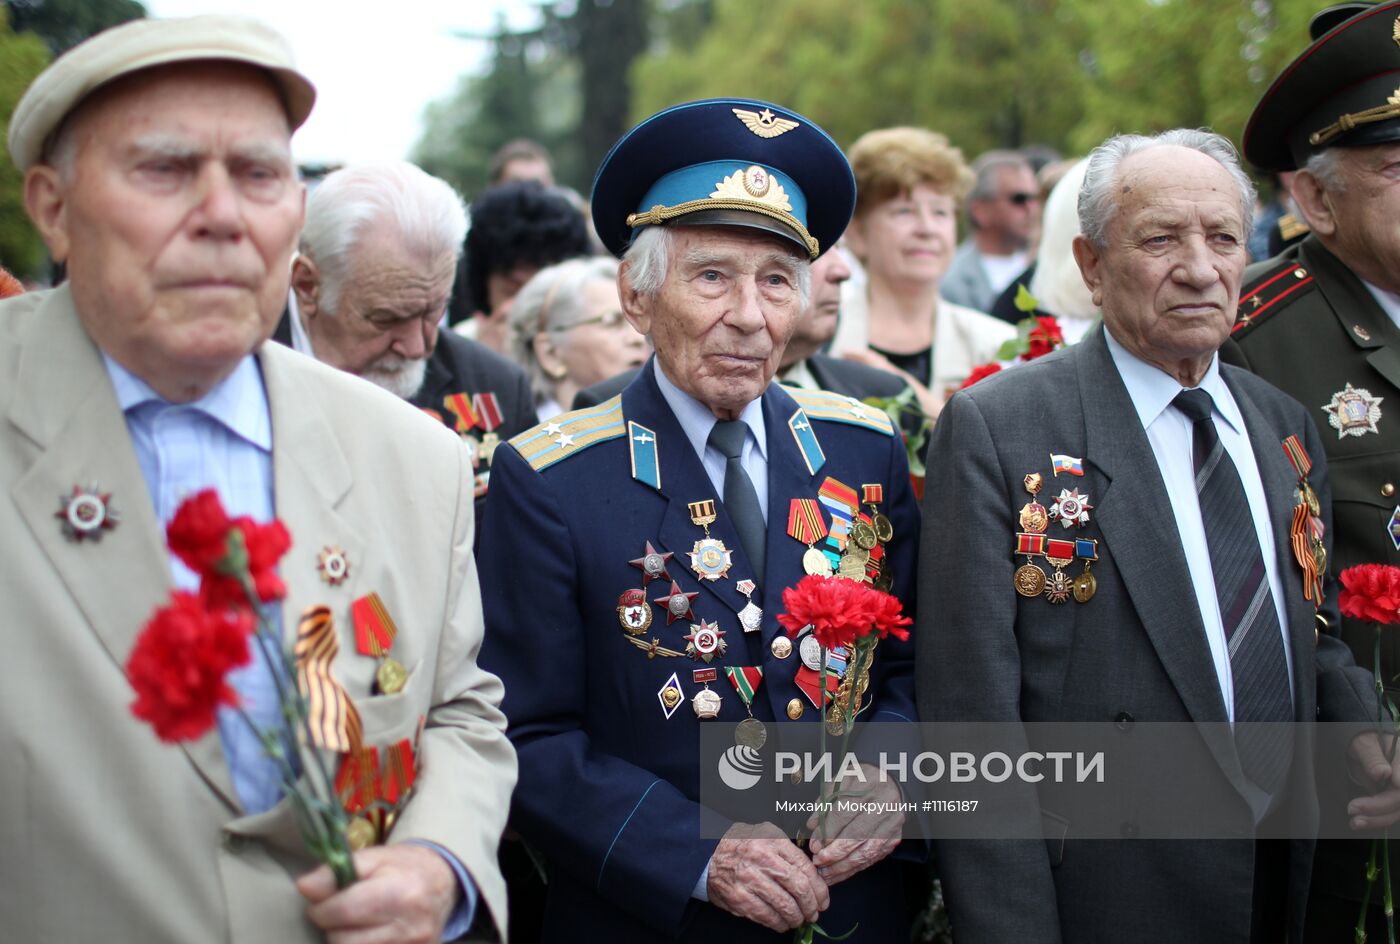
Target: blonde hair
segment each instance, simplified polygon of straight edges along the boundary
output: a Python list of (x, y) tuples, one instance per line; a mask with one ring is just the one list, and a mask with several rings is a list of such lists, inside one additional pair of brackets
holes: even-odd
[(958, 148), (951, 146), (944, 135), (923, 128), (911, 127), (894, 127), (871, 131), (861, 136), (851, 148), (848, 156), (857, 184), (857, 215), (877, 205), (911, 191), (917, 185), (926, 184), (962, 203), (974, 186), (976, 178)]

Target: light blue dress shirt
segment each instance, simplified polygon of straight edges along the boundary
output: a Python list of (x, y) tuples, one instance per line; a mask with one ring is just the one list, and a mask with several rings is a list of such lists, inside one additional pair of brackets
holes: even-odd
[[(127, 425), (156, 516), (164, 530), (184, 499), (205, 488), (216, 488), (229, 517), (247, 516), (264, 523), (275, 516), (271, 415), (261, 374), (254, 356), (245, 356), (233, 373), (202, 398), (182, 405), (164, 401), (152, 388), (103, 352), (102, 356)], [(217, 724), (233, 784), (245, 812), (253, 814), (271, 809), (282, 797), (281, 773), (276, 763), (266, 756), (259, 740), (233, 708), (220, 707)], [(261, 647), (253, 644), (251, 662), (228, 676), (247, 714), (260, 729), (271, 730), (281, 723), (275, 682)], [(446, 850), (434, 843), (422, 843), (443, 855), (456, 873), (464, 895), (443, 933), (445, 941), (463, 935), (475, 917), (477, 891), (464, 866)], [(173, 584), (181, 590), (197, 591), (200, 578), (171, 553), (170, 560)], [(266, 611), (280, 640), (280, 611), (273, 606)]]
[[(1175, 378), (1130, 353), (1105, 330), (1111, 357), (1123, 380), (1154, 453), (1172, 508), (1229, 721), (1234, 721), (1233, 680), (1226, 639), (1200, 506), (1192, 459), (1192, 421), (1171, 403), (1184, 388)], [(1287, 616), (1283, 604), (1285, 597), (1275, 549), (1274, 534), (1262, 481), (1242, 413), (1221, 376), (1217, 356), (1199, 385), (1214, 400), (1213, 418), (1219, 438), (1239, 472), (1249, 506), (1280, 626), (1288, 668), (1290, 692), (1293, 686), (1293, 654), (1289, 645)]]

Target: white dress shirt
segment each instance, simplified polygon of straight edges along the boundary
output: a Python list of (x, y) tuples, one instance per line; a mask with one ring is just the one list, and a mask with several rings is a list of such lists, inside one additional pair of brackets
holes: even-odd
[[(1192, 453), (1192, 421), (1171, 403), (1184, 388), (1174, 377), (1136, 357), (1115, 340), (1111, 331), (1105, 332), (1111, 356), (1122, 378), (1153, 450), (1174, 514), (1228, 718), (1234, 720), (1234, 689), (1228, 649), (1195, 481)], [(1283, 607), (1284, 596), (1271, 523), (1263, 485), (1243, 417), (1220, 373), (1217, 356), (1199, 385), (1214, 401), (1213, 419), (1219, 438), (1239, 473), (1249, 505), (1280, 626), (1288, 668), (1290, 693), (1293, 689), (1293, 656), (1289, 644), (1287, 615)]]
[(1400, 295), (1383, 289), (1364, 280), (1361, 280), (1363, 284), (1376, 300), (1379, 305), (1396, 325), (1400, 328)]

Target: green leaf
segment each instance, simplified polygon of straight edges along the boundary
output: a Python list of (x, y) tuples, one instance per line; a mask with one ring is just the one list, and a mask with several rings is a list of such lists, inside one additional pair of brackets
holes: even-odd
[(1014, 305), (1016, 309), (1024, 313), (1030, 314), (1034, 312), (1038, 309), (1038, 303), (1036, 299), (1030, 292), (1024, 283), (1018, 283), (1017, 288), (1017, 292), (1014, 301)]

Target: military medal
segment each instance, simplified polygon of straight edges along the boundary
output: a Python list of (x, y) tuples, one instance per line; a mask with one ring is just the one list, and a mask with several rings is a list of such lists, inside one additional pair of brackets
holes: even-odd
[(322, 548), (318, 558), (318, 570), (324, 582), (332, 586), (338, 586), (347, 578), (349, 570), (348, 558), (343, 550), (329, 545)]
[(752, 602), (752, 596), (756, 586), (754, 581), (746, 579), (737, 582), (736, 589), (745, 596), (748, 602), (737, 614), (740, 623), (745, 633), (756, 632), (761, 629), (763, 612), (761, 608)]
[(724, 638), (726, 631), (719, 628), (717, 624), (702, 620), (699, 624), (692, 623), (690, 626), (691, 632), (684, 637), (687, 641), (686, 655), (694, 659), (709, 663), (718, 655), (723, 656), (727, 649), (727, 642)]
[[(823, 706), (823, 702), (830, 702), (842, 681), (833, 674), (828, 673), (826, 680), (826, 691), (824, 701), (818, 701), (819, 694), (822, 690), (821, 676), (819, 672), (804, 666), (797, 670), (794, 683), (811, 704), (819, 709)], [(799, 710), (794, 716), (790, 702), (789, 707), (789, 716), (795, 720), (803, 713)], [(797, 702), (798, 707), (801, 708), (801, 702)]]
[[(770, 650), (774, 658), (781, 660), (787, 659), (793, 653), (793, 647), (790, 639), (785, 635), (774, 636), (770, 644)], [(1397, 513), (1400, 514), (1400, 509), (1397, 509)]]
[(496, 432), (503, 420), (503, 415), (495, 394), (489, 391), (472, 395), (471, 401), (478, 424), (483, 430), (479, 452), (482, 461), (489, 466), (500, 443), (500, 435)]
[(1400, 552), (1400, 506), (1397, 506), (1393, 512), (1392, 516), (1388, 524), (1388, 532), (1396, 550)]
[(444, 397), (443, 404), (446, 411), (454, 417), (453, 428), (459, 435), (465, 438), (474, 429), (478, 426), (478, 418), (471, 402), (471, 398), (466, 393), (453, 393)]
[(98, 485), (94, 484), (86, 490), (79, 486), (74, 486), (70, 495), (59, 497), (60, 509), (54, 514), (60, 521), (65, 536), (70, 540), (79, 542), (88, 539), (99, 542), (104, 532), (114, 529), (119, 521), (119, 516), (111, 504), (112, 493), (101, 491)]
[(705, 535), (703, 539), (696, 541), (690, 554), (691, 567), (699, 578), (715, 581), (722, 579), (732, 567), (732, 552), (718, 539), (710, 536), (709, 527), (717, 518), (715, 500), (710, 500), (688, 503), (691, 522), (703, 528)]
[(674, 556), (671, 552), (658, 552), (648, 539), (643, 557), (629, 561), (630, 565), (636, 567), (642, 571), (644, 588), (654, 579), (660, 579), (671, 580), (665, 564)]
[(748, 717), (739, 723), (735, 731), (736, 744), (756, 750), (761, 749), (766, 742), (767, 734), (765, 726), (752, 714), (752, 701), (762, 682), (763, 668), (758, 666), (734, 667), (725, 667), (726, 675), (744, 704)]
[(823, 552), (815, 548), (815, 543), (826, 537), (828, 532), (818, 500), (793, 498), (790, 502), (790, 509), (787, 530), (788, 535), (806, 545), (807, 549), (802, 558), (804, 571), (809, 575), (830, 576), (832, 571), (831, 563)]
[(705, 686), (692, 698), (692, 707), (697, 717), (701, 719), (714, 719), (720, 711), (722, 700), (720, 694), (710, 689), (708, 683), (718, 680), (718, 671), (714, 668), (692, 670), (692, 680), (696, 684)]
[(1373, 397), (1367, 389), (1354, 387), (1346, 382), (1344, 390), (1334, 393), (1330, 402), (1321, 408), (1327, 413), (1330, 426), (1337, 431), (1339, 440), (1348, 436), (1360, 437), (1367, 433), (1378, 433), (1377, 423), (1382, 417), (1380, 406), (1384, 397)]
[(653, 602), (662, 606), (666, 610), (668, 627), (678, 619), (688, 619), (692, 617), (691, 601), (698, 596), (698, 592), (683, 592), (676, 581), (672, 580), (669, 593), (657, 598), (653, 598)]
[(883, 500), (883, 484), (875, 483), (862, 485), (863, 499), (870, 506), (872, 523), (879, 544), (888, 544), (893, 538), (893, 526), (889, 518), (879, 511), (877, 507)]
[(678, 676), (674, 671), (658, 692), (657, 696), (662, 707), (666, 719), (669, 720), (685, 698), (679, 684)]
[(652, 625), (652, 613), (644, 591), (637, 589), (628, 589), (618, 599), (617, 610), (619, 622), (624, 631), (633, 636), (641, 635)]
[(1018, 535), (1017, 553), (1028, 555), (1027, 562), (1015, 570), (1013, 581), (1017, 593), (1027, 598), (1038, 597), (1046, 588), (1046, 576), (1043, 570), (1029, 559), (1030, 555), (1044, 552), (1044, 534), (1049, 524), (1048, 511), (1034, 499), (1042, 487), (1043, 480), (1039, 473), (1030, 473), (1023, 478), (1023, 486), (1033, 499), (1021, 508), (1018, 518), (1023, 533)]
[(370, 847), (376, 844), (378, 837), (378, 831), (368, 819), (362, 816), (354, 816), (346, 825), (346, 836), (349, 847), (353, 851), (359, 851)]
[(1320, 608), (1323, 601), (1323, 579), (1327, 566), (1327, 555), (1323, 539), (1324, 527), (1320, 514), (1320, 503), (1307, 478), (1313, 465), (1296, 434), (1282, 440), (1282, 446), (1298, 477), (1298, 501), (1293, 514), (1290, 529), (1290, 545), (1303, 572), (1305, 599), (1314, 603), (1315, 608)]
[(390, 655), (389, 651), (397, 635), (397, 626), (375, 591), (352, 602), (351, 614), (354, 627), (357, 651), (363, 655), (367, 655), (380, 659), (380, 664), (376, 672), (376, 681), (379, 691), (384, 694), (393, 694), (401, 690), (407, 681), (407, 672), (403, 665)]
[(1093, 507), (1088, 500), (1089, 495), (1081, 494), (1077, 488), (1073, 490), (1063, 489), (1052, 505), (1049, 511), (1049, 519), (1059, 521), (1063, 528), (1084, 527), (1090, 520), (1089, 512)]

